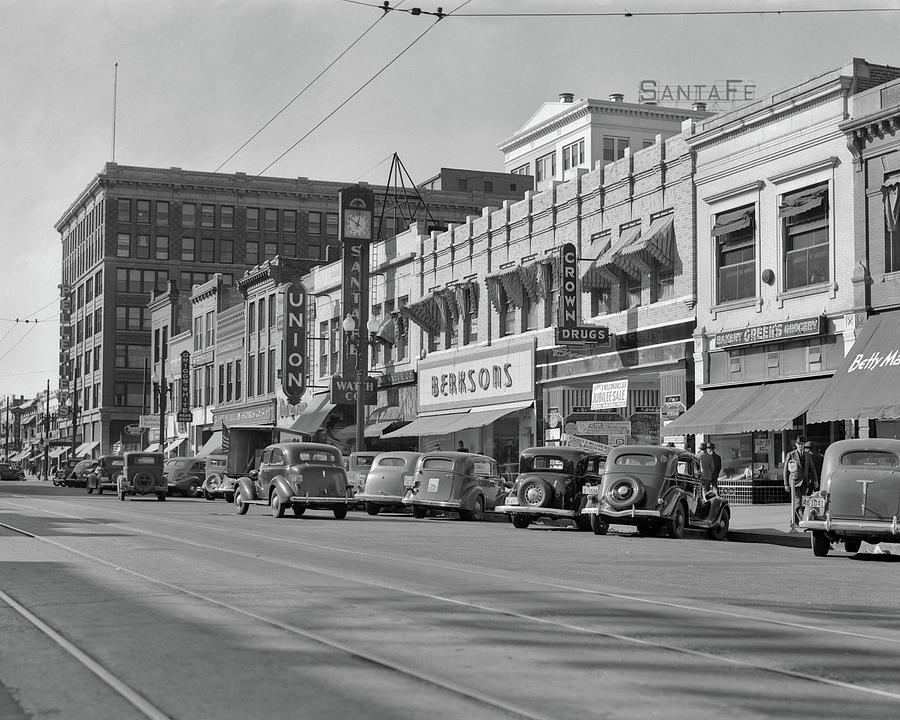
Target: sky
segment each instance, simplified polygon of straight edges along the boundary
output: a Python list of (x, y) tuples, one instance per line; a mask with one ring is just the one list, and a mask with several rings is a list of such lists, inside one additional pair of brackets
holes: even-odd
[[(53, 225), (109, 160), (130, 165), (385, 184), (395, 151), (416, 183), (447, 167), (503, 171), (498, 144), (513, 135), (545, 103), (568, 91), (578, 98), (604, 99), (616, 91), (635, 102), (642, 79), (665, 84), (704, 84), (731, 79), (756, 82), (758, 97), (862, 57), (873, 63), (900, 65), (900, 0), (436, 0), (391, 0), (397, 11), (382, 13), (380, 0), (0, 0), (0, 395), (33, 395), (57, 383), (60, 238)], [(852, 8), (853, 13), (773, 12)], [(314, 83), (309, 84), (343, 52), (348, 51)], [(863, 8), (888, 8), (891, 12), (862, 12)], [(439, 2), (449, 17), (436, 19)], [(418, 6), (423, 14), (403, 12)]]

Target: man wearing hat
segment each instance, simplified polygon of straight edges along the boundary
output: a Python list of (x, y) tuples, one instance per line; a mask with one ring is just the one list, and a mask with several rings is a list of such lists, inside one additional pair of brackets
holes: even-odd
[(798, 525), (802, 515), (802, 497), (808, 495), (818, 488), (819, 478), (815, 462), (812, 456), (807, 450), (807, 441), (804, 435), (799, 435), (795, 441), (795, 449), (789, 452), (785, 460), (783, 475), (785, 490), (791, 493), (791, 530), (795, 529)]
[(715, 483), (718, 476), (716, 469), (715, 459), (710, 444), (703, 442), (700, 445), (700, 451), (698, 455), (698, 459), (701, 467), (701, 477), (703, 484), (704, 492), (708, 492)]

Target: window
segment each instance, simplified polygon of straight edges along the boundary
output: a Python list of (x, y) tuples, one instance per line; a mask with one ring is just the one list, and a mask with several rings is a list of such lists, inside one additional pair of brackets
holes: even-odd
[(563, 171), (584, 164), (584, 139), (563, 147), (562, 155), (563, 159)]
[(89, 338), (94, 334), (93, 327), (93, 314), (87, 313), (84, 318), (85, 338)]
[(278, 253), (278, 247), (277, 242), (264, 242), (264, 260), (270, 260), (274, 258)]
[(555, 152), (536, 158), (535, 165), (535, 180), (539, 182), (555, 177), (556, 171), (556, 159)]
[(529, 175), (529, 164), (527, 163), (511, 170), (511, 174)]
[(195, 239), (192, 237), (183, 237), (181, 241), (181, 261), (195, 261)]
[(285, 243), (284, 245), (283, 256), (286, 257), (297, 258), (297, 247), (295, 243)]
[(156, 201), (156, 225), (169, 225), (169, 201)]
[(196, 205), (193, 203), (182, 203), (182, 227), (186, 227), (193, 228), (196, 224)]
[(624, 157), (625, 151), (629, 146), (628, 138), (604, 137), (603, 144), (603, 161), (607, 163), (613, 162)]
[(143, 234), (139, 234), (136, 236), (135, 257), (139, 259), (149, 259), (150, 255), (150, 239), (149, 235)]
[(502, 310), (500, 321), (501, 336), (508, 336), (516, 334), (516, 308), (512, 301), (501, 286), (500, 293), (500, 301)]
[(234, 206), (220, 206), (220, 227), (226, 229), (233, 229), (234, 225)]
[(823, 184), (783, 196), (779, 209), (779, 216), (783, 222), (785, 262), (784, 275), (786, 290), (826, 282), (829, 278), (829, 236), (827, 184)]
[(337, 236), (338, 234), (338, 213), (326, 213), (326, 235)]
[(626, 286), (626, 309), (632, 309), (640, 307), (642, 302), (642, 281), (640, 276), (636, 277), (629, 274), (625, 274)]
[(100, 333), (102, 330), (102, 308), (97, 308), (94, 313), (94, 323), (95, 333)]
[(649, 147), (651, 147), (655, 145), (655, 139), (651, 139), (645, 138), (642, 141), (642, 148), (645, 149)]
[(94, 286), (95, 284), (94, 292), (95, 296), (99, 297), (102, 293), (103, 285), (103, 280), (102, 271), (97, 273), (94, 277)]
[(253, 334), (256, 330), (256, 314), (255, 316), (256, 307), (255, 302), (250, 302), (248, 307), (247, 322), (248, 334)]
[(247, 397), (254, 397), (255, 393), (255, 355), (251, 354), (248, 357), (247, 384)]
[(329, 341), (331, 353), (330, 362), (331, 373), (336, 375), (339, 371), (339, 358), (342, 345), (341, 327), (339, 318), (332, 318), (331, 323), (330, 339)]
[(215, 334), (214, 311), (208, 311), (205, 316), (206, 343), (205, 347), (213, 347), (215, 340)]
[(259, 208), (250, 207), (246, 209), (247, 217), (247, 230), (254, 231), (259, 231)]
[(202, 406), (202, 372), (201, 368), (194, 368), (193, 372), (192, 391), (192, 407), (198, 407)]
[(121, 223), (130, 223), (130, 210), (131, 204), (129, 199), (123, 199), (121, 198), (117, 200), (117, 221)]
[(265, 211), (265, 230), (268, 232), (276, 232), (278, 228), (277, 218), (279, 213), (276, 209), (268, 208)]
[(220, 241), (219, 262), (229, 264), (233, 263), (233, 241), (224, 239)]
[(193, 340), (193, 347), (194, 351), (198, 351), (202, 349), (203, 345), (202, 318), (201, 316), (195, 316), (193, 319), (193, 330), (192, 334)]
[(283, 232), (293, 233), (296, 232), (296, 224), (297, 214), (295, 210), (283, 210)]
[(180, 274), (180, 287), (184, 289), (189, 289), (196, 285), (200, 285), (208, 281), (210, 275), (202, 272), (182, 271)]
[(205, 404), (210, 405), (214, 404), (214, 369), (211, 364), (204, 366), (204, 396)]
[(308, 230), (309, 234), (321, 234), (322, 230), (321, 222), (322, 218), (321, 212), (315, 211), (309, 211), (308, 216)]
[(755, 284), (756, 268), (754, 231), (754, 220), (755, 210), (752, 205), (732, 211), (718, 214), (713, 229), (713, 235), (716, 241), (717, 303), (724, 303), (754, 297), (756, 290)]
[(149, 330), (149, 311), (142, 307), (136, 306), (116, 306), (116, 328), (119, 330), (129, 330), (134, 331)]
[(487, 193), (492, 193), (494, 189), (493, 187), (493, 183), (494, 182), (485, 180), (484, 183), (484, 192)]
[(137, 223), (150, 224), (150, 200), (136, 200), (136, 207)]
[(211, 204), (201, 204), (201, 226), (210, 228), (215, 226), (215, 206)]
[(200, 257), (200, 261), (206, 263), (211, 263), (215, 262), (215, 242), (214, 238), (205, 237), (201, 239)]
[(224, 402), (225, 394), (225, 370), (224, 365), (220, 364), (218, 367), (218, 398), (217, 402), (220, 404)]
[(260, 351), (257, 355), (257, 395), (261, 395), (265, 394), (265, 382), (266, 360), (266, 355), (265, 351)]
[(265, 329), (266, 325), (266, 298), (263, 297), (259, 299), (257, 307), (258, 313), (257, 318), (258, 322), (257, 323), (258, 329), (261, 333)]
[(250, 265), (257, 265), (259, 262), (259, 243), (256, 241), (246, 241), (246, 263)]
[(270, 328), (274, 328), (276, 323), (276, 296), (273, 294), (269, 296), (268, 307), (268, 325)]
[(117, 257), (122, 258), (128, 258), (131, 256), (130, 247), (130, 235), (126, 233), (119, 233), (117, 236)]
[(318, 260), (321, 256), (321, 246), (317, 243), (309, 243), (307, 247), (307, 258)]
[(551, 327), (557, 325), (559, 313), (559, 290), (557, 273), (554, 272), (552, 264), (548, 264), (544, 268), (546, 291), (544, 327)]
[(276, 349), (269, 349), (267, 359), (266, 390), (269, 394), (275, 391), (275, 373)]
[(538, 328), (538, 303), (531, 298), (527, 292), (523, 292), (522, 323), (522, 330), (534, 330)]
[(85, 294), (85, 298), (86, 302), (90, 302), (93, 298), (93, 292), (94, 288), (93, 283), (90, 279), (84, 284)]
[(458, 179), (457, 182), (457, 190), (464, 191), (468, 190), (467, 189), (467, 180), (465, 179)]
[(240, 401), (242, 398), (242, 389), (241, 360), (235, 360), (235, 401)]
[(327, 342), (329, 329), (328, 322), (319, 322), (319, 339), (317, 339), (319, 350), (319, 356), (318, 360), (319, 370), (319, 378), (328, 375), (328, 368), (329, 346)]
[[(406, 318), (401, 315), (401, 321), (398, 328), (397, 337), (395, 348), (398, 362), (405, 360), (408, 354), (409, 341), (408, 326), (408, 322)], [(408, 304), (408, 295), (397, 299), (397, 308), (398, 310)]]
[(233, 398), (233, 364), (228, 362), (226, 366), (225, 397), (226, 401), (230, 402)]
[(655, 302), (670, 300), (674, 299), (675, 295), (674, 286), (674, 268), (667, 264), (662, 264), (657, 260), (653, 260), (655, 282), (653, 285), (655, 292)]
[(155, 237), (154, 258), (158, 260), (169, 260), (169, 236), (159, 235)]

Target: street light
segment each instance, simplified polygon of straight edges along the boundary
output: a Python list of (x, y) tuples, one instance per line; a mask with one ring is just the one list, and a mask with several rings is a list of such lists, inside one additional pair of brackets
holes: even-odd
[(363, 339), (357, 331), (357, 326), (355, 318), (349, 314), (342, 320), (342, 328), (348, 335), (348, 341), (356, 347), (356, 451), (361, 453), (364, 449), (365, 411), (365, 404), (363, 394), (366, 371), (368, 346), (374, 341), (373, 339), (380, 326), (376, 318), (370, 317), (367, 323), (368, 338)]

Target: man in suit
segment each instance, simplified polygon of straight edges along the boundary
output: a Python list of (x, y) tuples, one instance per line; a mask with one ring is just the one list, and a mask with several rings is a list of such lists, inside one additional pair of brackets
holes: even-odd
[(795, 439), (795, 449), (789, 452), (785, 460), (783, 475), (785, 490), (791, 493), (791, 530), (796, 529), (802, 516), (802, 497), (809, 494), (818, 489), (819, 479), (817, 469), (813, 458), (806, 448), (806, 438), (801, 435)]
[(715, 461), (710, 451), (708, 442), (701, 442), (698, 457), (701, 468), (701, 478), (703, 485), (704, 493), (708, 492), (714, 484), (716, 478)]
[(721, 456), (716, 453), (714, 443), (708, 443), (707, 448), (709, 454), (713, 460), (713, 467), (711, 485), (718, 492), (718, 479), (721, 473), (722, 465)]

